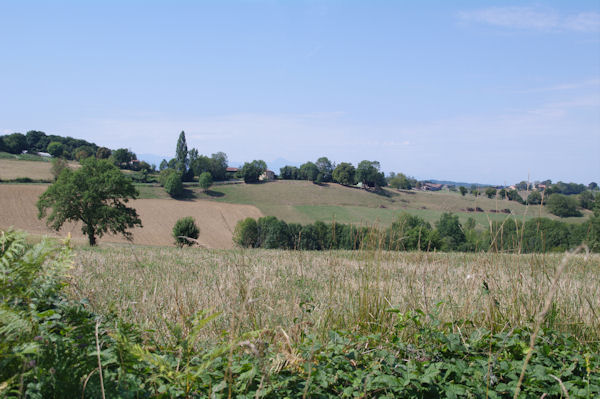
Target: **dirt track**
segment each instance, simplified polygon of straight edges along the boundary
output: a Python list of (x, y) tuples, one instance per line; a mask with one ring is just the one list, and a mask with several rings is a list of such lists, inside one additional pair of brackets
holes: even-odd
[[(143, 199), (129, 202), (129, 206), (135, 207), (142, 221), (143, 228), (137, 228), (132, 230), (135, 244), (150, 245), (173, 245), (173, 239), (171, 235), (172, 228), (178, 218), (189, 216), (194, 217), (200, 229), (199, 241), (203, 245), (210, 248), (229, 248), (233, 247), (232, 234), (238, 220), (248, 217), (259, 218), (262, 214), (255, 206), (219, 203), (208, 201), (179, 201), (168, 199)], [(37, 209), (35, 205), (37, 199), (46, 189), (47, 185), (10, 185), (2, 184), (0, 188), (0, 228), (12, 227), (39, 235), (66, 236), (69, 231), (74, 238), (83, 238), (80, 224), (65, 224), (59, 233), (47, 228), (44, 220), (37, 220)], [(108, 235), (101, 238), (98, 242), (127, 242), (123, 237)]]

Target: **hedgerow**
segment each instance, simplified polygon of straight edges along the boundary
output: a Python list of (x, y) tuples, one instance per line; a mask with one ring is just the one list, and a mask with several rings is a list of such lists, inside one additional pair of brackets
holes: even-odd
[(303, 250), (329, 250), (333, 249), (356, 250), (360, 249), (407, 250), (431, 251), (436, 250), (469, 252), (490, 251), (523, 253), (542, 252), (561, 252), (585, 243), (592, 252), (600, 252), (600, 215), (592, 217), (582, 224), (570, 224), (545, 218), (534, 218), (523, 223), (510, 217), (504, 221), (491, 223), (489, 230), (481, 231), (475, 229), (472, 224), (463, 226), (456, 215), (448, 213), (442, 214), (439, 221), (433, 226), (420, 217), (401, 213), (389, 229), (381, 230), (374, 227), (361, 227), (336, 223), (326, 224), (320, 221), (308, 225), (289, 224), (272, 216), (262, 217), (255, 221), (249, 217), (237, 223), (233, 239), (235, 243), (242, 247), (290, 249)]

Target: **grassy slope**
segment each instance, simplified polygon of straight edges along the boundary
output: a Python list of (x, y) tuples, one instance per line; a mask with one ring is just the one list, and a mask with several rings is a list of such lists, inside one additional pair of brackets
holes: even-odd
[[(318, 220), (327, 222), (334, 219), (342, 223), (371, 224), (375, 223), (384, 226), (389, 226), (401, 211), (417, 215), (430, 222), (436, 222), (444, 211), (458, 214), (463, 222), (472, 216), (482, 229), (487, 227), (490, 220), (504, 220), (508, 215), (488, 211), (509, 208), (517, 219), (522, 220), (538, 216), (559, 219), (539, 207), (527, 207), (511, 201), (490, 199), (483, 197), (476, 198), (471, 195), (462, 196), (458, 193), (446, 191), (438, 192), (404, 191), (385, 189), (383, 195), (332, 183), (319, 186), (305, 181), (277, 181), (261, 184), (217, 184), (206, 194), (194, 184), (186, 184), (186, 200), (211, 200), (239, 204), (253, 205), (259, 208), (263, 214), (275, 216), (289, 222), (310, 223)], [(13, 179), (17, 177), (28, 177), (36, 179), (51, 179), (50, 162), (38, 162), (48, 159), (37, 156), (37, 161), (17, 160), (13, 154), (0, 153), (0, 179)], [(140, 198), (151, 199), (169, 199), (164, 189), (155, 184), (139, 184), (135, 186), (140, 190)], [(483, 208), (486, 213), (474, 212), (465, 212), (466, 208)], [(568, 218), (560, 220), (578, 223), (586, 218)], [(35, 156), (25, 155), (28, 159)]]
[[(508, 215), (500, 213), (491, 213), (490, 210), (510, 209), (515, 217), (520, 220), (541, 216), (559, 219), (538, 206), (528, 207), (511, 201), (490, 199), (483, 197), (476, 198), (471, 195), (462, 196), (458, 193), (446, 191), (439, 192), (399, 191), (391, 189), (384, 190), (384, 195), (331, 183), (321, 186), (303, 181), (278, 181), (252, 185), (240, 184), (218, 185), (212, 188), (207, 196), (199, 190), (192, 190), (196, 198), (235, 203), (255, 205), (266, 215), (272, 215), (290, 222), (309, 223), (316, 220), (327, 221), (335, 220), (344, 223), (354, 223), (377, 224), (388, 227), (401, 211), (420, 216), (430, 222), (436, 222), (444, 211), (457, 213), (463, 222), (472, 216), (481, 227), (489, 226), (489, 220), (504, 220)], [(467, 212), (466, 208), (483, 208), (485, 212)], [(567, 222), (580, 222), (585, 218), (566, 218)], [(148, 193), (145, 195), (162, 195)], [(157, 188), (153, 190), (164, 190)]]

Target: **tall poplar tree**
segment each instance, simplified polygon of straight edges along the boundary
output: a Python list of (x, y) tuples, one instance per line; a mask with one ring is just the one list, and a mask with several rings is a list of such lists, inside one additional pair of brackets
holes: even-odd
[(179, 136), (177, 143), (176, 152), (176, 164), (177, 170), (184, 174), (187, 170), (189, 166), (188, 151), (185, 135), (185, 131), (182, 131)]

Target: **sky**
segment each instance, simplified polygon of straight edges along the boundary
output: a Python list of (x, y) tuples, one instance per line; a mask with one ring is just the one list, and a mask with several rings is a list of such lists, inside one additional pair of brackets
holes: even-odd
[(298, 164), (324, 156), (337, 163), (378, 160), (384, 172), (400, 172), (419, 178), (500, 184), (549, 179), (587, 183), (600, 180), (600, 1), (317, 1), (0, 1), (0, 135), (33, 130), (85, 139), (110, 148), (128, 148), (137, 153), (173, 158), (179, 132), (185, 131), (188, 148), (197, 148), (201, 155), (224, 151), (232, 164), (262, 158), (272, 167), (283, 163)]

